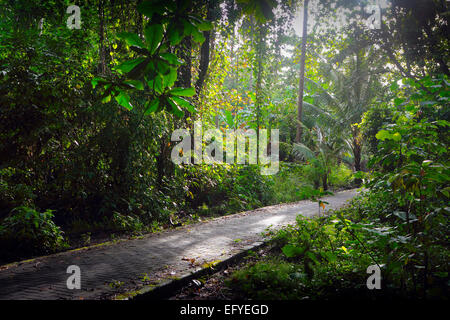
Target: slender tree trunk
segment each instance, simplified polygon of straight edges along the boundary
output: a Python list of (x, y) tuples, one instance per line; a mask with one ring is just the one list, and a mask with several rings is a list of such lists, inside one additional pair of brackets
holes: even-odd
[(302, 46), (302, 52), (300, 64), (300, 77), (299, 81), (298, 102), (298, 112), (297, 116), (298, 124), (297, 122), (296, 142), (299, 143), (301, 142), (302, 130), (302, 115), (303, 103), (304, 81), (305, 64), (306, 54), (307, 30), (308, 8), (309, 0), (305, 0), (304, 5), (303, 27)]
[(200, 50), (200, 54), (199, 73), (198, 78), (195, 84), (196, 94), (197, 98), (197, 100), (199, 96), (206, 76), (209, 64), (210, 44), (210, 31), (205, 31), (203, 32), (205, 39), (205, 40), (202, 45)]
[[(203, 33), (205, 40), (202, 45), (200, 51), (199, 74), (198, 78), (195, 84), (196, 94), (196, 100), (198, 101), (207, 73), (209, 65), (210, 60), (210, 56), (211, 34), (214, 30), (204, 31)], [(212, 18), (212, 13), (215, 4), (214, 1), (209, 1), (207, 8), (207, 13), (206, 20), (211, 22)]]
[(354, 163), (355, 171), (361, 171), (361, 147), (358, 142), (354, 141), (353, 144), (354, 159)]
[[(356, 127), (352, 127), (352, 134), (353, 138), (352, 143), (352, 148), (354, 159), (354, 168), (355, 172), (357, 171), (361, 171), (361, 141), (359, 131)], [(355, 182), (358, 187), (361, 185), (362, 181), (361, 179), (355, 179)]]
[(257, 71), (256, 92), (256, 111), (257, 131), (256, 129), (257, 137), (257, 161), (259, 164), (259, 129), (261, 125), (261, 116), (262, 94), (262, 78), (263, 68), (262, 63), (263, 49), (264, 41), (263, 26), (259, 26), (257, 44), (256, 42), (257, 52), (257, 68), (256, 73)]
[(327, 181), (328, 183), (327, 179), (328, 181), (328, 173), (325, 173), (322, 178), (322, 182), (324, 191), (327, 191), (328, 190), (328, 186)]
[(321, 180), (317, 179), (315, 180), (314, 181), (314, 189), (319, 189), (320, 185), (320, 181)]

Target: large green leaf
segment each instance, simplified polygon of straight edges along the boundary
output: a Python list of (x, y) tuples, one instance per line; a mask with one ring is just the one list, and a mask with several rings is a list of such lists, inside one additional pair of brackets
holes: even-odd
[(194, 106), (190, 104), (190, 102), (182, 98), (174, 96), (173, 96), (170, 98), (178, 104), (176, 105), (186, 108), (189, 112), (194, 113), (195, 111), (195, 110)]
[(174, 115), (180, 118), (184, 116), (184, 113), (176, 103), (175, 101), (170, 98), (167, 98), (168, 103), (170, 104), (172, 108), (171, 111)]
[(128, 94), (122, 91), (115, 97), (116, 101), (122, 106), (129, 110), (131, 110), (133, 107), (130, 102), (130, 98)]
[(159, 105), (159, 101), (157, 98), (146, 103), (146, 109), (144, 113), (146, 115), (147, 115), (153, 112), (157, 111)]
[(169, 73), (171, 68), (169, 64), (168, 64), (162, 60), (160, 60), (156, 63), (155, 64), (157, 68), (157, 71), (162, 74), (165, 75)]
[(202, 32), (201, 32), (194, 27), (191, 32), (192, 36), (194, 41), (201, 44), (205, 41), (205, 38)]
[(397, 142), (401, 140), (401, 134), (397, 132), (393, 134), (392, 134), (386, 130), (383, 129), (379, 131), (375, 136), (378, 140), (382, 140), (383, 141), (387, 139), (388, 140), (393, 140)]
[(162, 58), (168, 62), (173, 65), (181, 65), (183, 62), (179, 59), (178, 58), (175, 54), (167, 52), (163, 53), (161, 53), (160, 56)]
[(135, 67), (127, 74), (127, 78), (137, 80), (141, 80), (144, 75), (145, 75), (147, 68), (151, 61), (150, 58), (145, 58), (144, 61), (141, 62)]
[(148, 81), (148, 84), (150, 88), (154, 90), (157, 94), (161, 94), (164, 90), (165, 87), (164, 86), (165, 83), (164, 78), (161, 74), (157, 74), (153, 80)]
[(213, 27), (212, 23), (208, 21), (204, 21), (200, 23), (197, 26), (197, 28), (201, 31), (208, 31), (212, 29)]
[(142, 41), (137, 34), (134, 33), (124, 32), (118, 35), (119, 38), (125, 40), (128, 45), (133, 46), (140, 48), (144, 47), (144, 45)]
[(125, 81), (124, 82), (124, 83), (130, 86), (139, 90), (144, 90), (144, 86), (142, 82), (138, 80), (127, 80)]
[(307, 251), (306, 254), (307, 258), (308, 257), (318, 265), (320, 264), (320, 263), (316, 256), (313, 252), (309, 251)]
[(392, 135), (392, 140), (396, 141), (397, 142), (401, 140), (401, 134), (397, 132)]
[(127, 73), (134, 69), (135, 67), (146, 60), (145, 58), (136, 58), (138, 59), (129, 60), (122, 63), (114, 68), (116, 70), (118, 70), (122, 72), (123, 73)]
[(172, 67), (168, 74), (164, 75), (164, 82), (167, 88), (168, 87), (172, 87), (177, 79), (177, 70), (173, 68)]
[(378, 140), (380, 140), (384, 141), (385, 139), (389, 139), (391, 136), (391, 134), (386, 130), (383, 129), (379, 131), (375, 136)]
[(195, 95), (195, 89), (192, 87), (188, 88), (172, 88), (174, 89), (170, 90), (170, 94), (176, 96), (182, 96), (191, 97)]
[(234, 126), (234, 122), (232, 112), (228, 110), (224, 110), (224, 114), (226, 119), (227, 124), (231, 129)]
[(160, 44), (163, 38), (164, 34), (164, 30), (162, 25), (158, 24), (154, 24), (146, 27), (144, 31), (145, 38), (147, 43), (147, 48), (150, 52), (153, 55)]
[(335, 262), (337, 259), (336, 255), (331, 252), (329, 252), (323, 251), (325, 252), (321, 252), (321, 255), (326, 258), (329, 262)]
[(98, 83), (99, 84), (104, 84), (108, 82), (104, 79), (99, 77), (96, 77), (91, 80), (92, 88), (93, 86), (94, 90)]
[(196, 27), (189, 21), (185, 19), (182, 20), (183, 28), (183, 35), (186, 36), (192, 35), (193, 30), (196, 30)]
[(179, 44), (183, 38), (183, 35), (178, 28), (174, 27), (173, 27), (169, 29), (168, 33), (168, 37), (171, 45), (174, 46)]
[(309, 160), (315, 158), (315, 155), (313, 151), (305, 145), (301, 143), (294, 143), (293, 146), (292, 151), (295, 156), (302, 159)]

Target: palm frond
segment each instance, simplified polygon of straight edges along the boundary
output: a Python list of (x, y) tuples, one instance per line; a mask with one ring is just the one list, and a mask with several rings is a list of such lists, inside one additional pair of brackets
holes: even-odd
[(294, 143), (293, 146), (292, 152), (295, 157), (301, 160), (309, 160), (315, 158), (315, 156), (314, 152), (305, 145), (301, 143)]

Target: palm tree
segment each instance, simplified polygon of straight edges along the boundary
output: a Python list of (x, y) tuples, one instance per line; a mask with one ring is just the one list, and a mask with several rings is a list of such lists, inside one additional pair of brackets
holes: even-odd
[(381, 84), (378, 80), (377, 75), (385, 71), (381, 68), (376, 69), (379, 65), (376, 60), (377, 58), (372, 47), (367, 47), (363, 48), (359, 48), (348, 54), (342, 60), (340, 69), (333, 68), (322, 56), (316, 55), (325, 62), (332, 83), (331, 90), (333, 94), (322, 88), (321, 85), (307, 78), (306, 81), (311, 84), (316, 90), (311, 96), (314, 100), (314, 104), (304, 102), (305, 107), (309, 107), (314, 112), (322, 116), (322, 120), (327, 126), (331, 126), (338, 129), (333, 132), (343, 137), (348, 136), (347, 143), (350, 147), (353, 155), (353, 166), (355, 171), (361, 171), (361, 161), (362, 141), (359, 128), (356, 124), (360, 123), (362, 116), (375, 101), (375, 99), (381, 88)]
[(331, 171), (331, 166), (339, 160), (342, 159), (342, 154), (346, 149), (347, 145), (345, 141), (341, 136), (334, 133), (334, 128), (330, 127), (321, 128), (318, 126), (314, 126), (311, 131), (313, 134), (313, 139), (310, 147), (309, 147), (302, 143), (295, 143), (293, 146), (293, 154), (298, 160), (314, 161), (319, 165), (320, 173), (315, 182), (315, 187), (317, 188), (319, 183), (318, 182), (321, 177), (322, 180), (322, 185), (325, 192), (328, 188), (328, 177)]

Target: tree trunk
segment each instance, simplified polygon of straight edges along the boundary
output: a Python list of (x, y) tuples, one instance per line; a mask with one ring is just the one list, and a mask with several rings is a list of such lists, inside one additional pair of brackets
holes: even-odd
[(200, 51), (199, 73), (198, 78), (195, 84), (195, 86), (197, 99), (197, 101), (200, 94), (207, 72), (209, 64), (210, 44), (210, 31), (204, 31), (203, 34), (204, 34), (205, 40), (202, 45)]
[(261, 125), (261, 116), (262, 94), (262, 78), (263, 68), (262, 63), (263, 49), (264, 41), (263, 26), (259, 26), (257, 42), (256, 44), (257, 54), (256, 87), (256, 111), (257, 131), (256, 129), (257, 137), (257, 161), (259, 164), (259, 129)]
[[(211, 32), (215, 32), (212, 30), (210, 31), (204, 31), (203, 33), (205, 40), (202, 45), (200, 51), (199, 73), (198, 78), (195, 84), (196, 94), (196, 100), (198, 100), (206, 77), (209, 65), (210, 59), (210, 50), (211, 36)], [(207, 8), (207, 13), (206, 20), (211, 22), (212, 18), (212, 12), (214, 8), (213, 6), (215, 5), (214, 1), (209, 1)]]
[(307, 30), (308, 6), (309, 0), (305, 0), (304, 5), (303, 27), (302, 46), (302, 52), (300, 66), (300, 78), (299, 82), (298, 101), (298, 112), (297, 116), (298, 124), (297, 122), (296, 142), (299, 143), (301, 142), (302, 130), (302, 115), (303, 103), (304, 81), (305, 64), (306, 54)]
[[(354, 159), (354, 168), (355, 172), (360, 171), (361, 171), (361, 141), (359, 131), (354, 125), (352, 128), (352, 134), (353, 138), (352, 143), (352, 148)], [(362, 184), (362, 180), (358, 178), (359, 179), (355, 179), (355, 183), (358, 187)]]
[(328, 173), (325, 173), (322, 178), (322, 183), (324, 191), (327, 191), (328, 190), (328, 186), (327, 182), (328, 178)]

